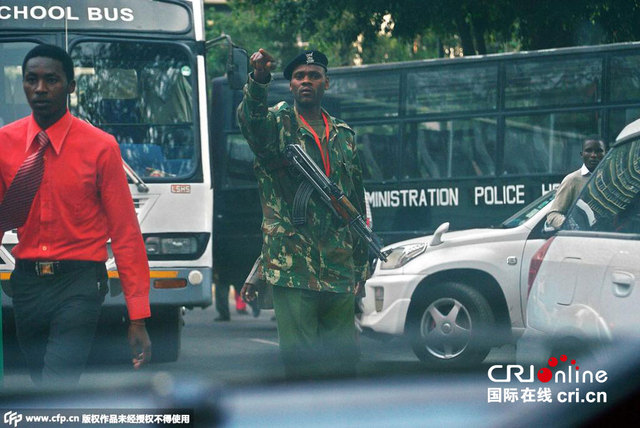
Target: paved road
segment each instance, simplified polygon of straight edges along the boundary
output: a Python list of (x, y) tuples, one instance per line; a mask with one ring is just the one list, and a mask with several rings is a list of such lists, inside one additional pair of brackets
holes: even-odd
[[(230, 322), (213, 322), (217, 312), (211, 307), (187, 311), (183, 330), (181, 354), (178, 362), (152, 364), (137, 373), (126, 364), (91, 365), (81, 380), (81, 385), (133, 383), (151, 378), (166, 382), (166, 379), (188, 377), (211, 383), (230, 384), (243, 384), (281, 379), (284, 373), (279, 360), (276, 325), (272, 319), (273, 311), (263, 311), (258, 318), (234, 313)], [(407, 343), (398, 338), (382, 341), (363, 336), (361, 340), (362, 358), (361, 371), (368, 374), (389, 373), (413, 373), (428, 374), (427, 370), (418, 362)], [(29, 386), (30, 382), (23, 368), (10, 365), (5, 369), (5, 388)], [(492, 351), (486, 362), (507, 361), (513, 360), (513, 347), (508, 346)]]

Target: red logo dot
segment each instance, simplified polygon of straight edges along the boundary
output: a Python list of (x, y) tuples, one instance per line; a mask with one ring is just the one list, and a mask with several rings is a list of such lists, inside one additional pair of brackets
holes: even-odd
[(548, 361), (549, 366), (551, 367), (555, 367), (558, 363), (558, 362), (557, 358), (553, 357), (551, 357)]
[(572, 361), (571, 359), (571, 364), (574, 365), (576, 364), (576, 360), (574, 358)]
[(560, 359), (562, 362), (566, 362), (567, 361), (567, 357), (566, 355), (562, 355), (560, 358)]
[(537, 376), (540, 381), (544, 383), (545, 383), (549, 382), (552, 378), (552, 373), (550, 369), (548, 368), (542, 368), (537, 372)]

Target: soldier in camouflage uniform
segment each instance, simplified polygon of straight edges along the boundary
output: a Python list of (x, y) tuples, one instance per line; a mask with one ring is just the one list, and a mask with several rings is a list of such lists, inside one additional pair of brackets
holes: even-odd
[(354, 203), (359, 212), (364, 212), (364, 191), (361, 168), (357, 154), (353, 131), (346, 123), (329, 115), (321, 106), (322, 97), (329, 86), (326, 56), (317, 51), (308, 51), (299, 55), (285, 68), (284, 75), (289, 81), (295, 105), (282, 102), (271, 108), (267, 107), (267, 90), (275, 60), (261, 48), (249, 58), (253, 70), (244, 89), (244, 98), (238, 109), (240, 128), (256, 157), (254, 167), (258, 182), (263, 214), (262, 230), (263, 234), (262, 265), (265, 278), (273, 288), (273, 301), (277, 321), (281, 353), (287, 376), (316, 376), (320, 374), (355, 374), (358, 353), (354, 320), (354, 294), (368, 277), (367, 244), (338, 219), (314, 191), (308, 202), (304, 224), (295, 226), (292, 217), (292, 202), (297, 188), (304, 179), (295, 175), (287, 165), (283, 153), (286, 144), (299, 144)]

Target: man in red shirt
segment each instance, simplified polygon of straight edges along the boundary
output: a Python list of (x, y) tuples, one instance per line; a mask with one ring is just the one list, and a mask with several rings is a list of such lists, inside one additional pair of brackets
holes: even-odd
[[(144, 319), (150, 316), (149, 299), (149, 268), (144, 245), (126, 178), (122, 166), (119, 147), (114, 137), (72, 116), (67, 109), (67, 98), (75, 89), (72, 59), (64, 50), (52, 45), (38, 45), (25, 56), (22, 68), (24, 91), (32, 111), (31, 115), (0, 128), (0, 243), (4, 233), (1, 227), (18, 229), (19, 243), (13, 250), (17, 265), (10, 279), (18, 340), (34, 382), (52, 384), (77, 382), (88, 358), (106, 289), (107, 240), (111, 240), (130, 319), (128, 337), (133, 353), (133, 364), (136, 369), (151, 358), (151, 346)], [(30, 163), (24, 161), (38, 151), (43, 151), (42, 177), (25, 220), (17, 221), (15, 197), (6, 197), (23, 186), (10, 187), (20, 169)]]

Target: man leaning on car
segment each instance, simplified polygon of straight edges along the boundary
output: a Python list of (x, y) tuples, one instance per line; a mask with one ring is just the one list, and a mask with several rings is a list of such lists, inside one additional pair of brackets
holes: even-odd
[(589, 137), (584, 140), (580, 154), (584, 163), (581, 168), (565, 176), (557, 190), (556, 195), (549, 212), (547, 216), (547, 225), (557, 229), (563, 225), (567, 211), (571, 205), (575, 202), (590, 176), (602, 159), (606, 150), (605, 144), (601, 137)]

